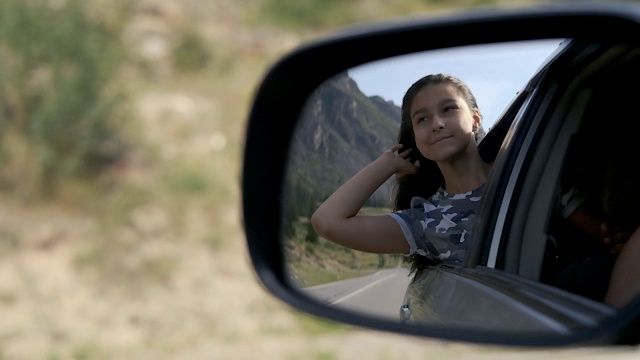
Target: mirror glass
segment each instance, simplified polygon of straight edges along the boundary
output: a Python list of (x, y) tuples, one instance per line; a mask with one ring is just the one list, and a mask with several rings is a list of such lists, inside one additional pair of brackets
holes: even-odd
[[(309, 100), (293, 136), (284, 196), (285, 212), (283, 227), (284, 248), (288, 274), (292, 284), (311, 297), (329, 305), (379, 318), (401, 321), (400, 310), (411, 279), (408, 263), (404, 262), (402, 255), (382, 255), (357, 252), (329, 242), (317, 235), (308, 219), (322, 201), (349, 178), (396, 142), (400, 120), (400, 105), (405, 92), (413, 82), (430, 73), (450, 73), (466, 82), (477, 98), (483, 117), (483, 130), (489, 131), (517, 94), (548, 57), (560, 47), (561, 39), (520, 42), (477, 45), (411, 54), (368, 63), (348, 70), (328, 80), (320, 86)], [(391, 207), (391, 178), (369, 200), (362, 212), (373, 214), (389, 214)]]

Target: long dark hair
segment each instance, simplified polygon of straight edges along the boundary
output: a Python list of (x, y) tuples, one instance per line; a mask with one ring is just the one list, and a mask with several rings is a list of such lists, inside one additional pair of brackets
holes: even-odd
[[(411, 86), (404, 95), (401, 110), (401, 123), (397, 143), (404, 145), (400, 152), (411, 149), (410, 159), (412, 163), (418, 160), (421, 168), (414, 174), (406, 174), (397, 176), (394, 191), (393, 211), (402, 210), (410, 208), (411, 199), (415, 197), (430, 198), (440, 187), (444, 187), (444, 177), (436, 162), (425, 158), (417, 148), (410, 113), (412, 103), (417, 93), (426, 86), (446, 83), (453, 85), (472, 111), (476, 111), (481, 116), (475, 97), (467, 85), (459, 79), (451, 75), (445, 74), (431, 74), (420, 79)], [(416, 272), (416, 276), (429, 265), (433, 265), (439, 262), (421, 255), (414, 254), (404, 259), (411, 264), (411, 272)]]

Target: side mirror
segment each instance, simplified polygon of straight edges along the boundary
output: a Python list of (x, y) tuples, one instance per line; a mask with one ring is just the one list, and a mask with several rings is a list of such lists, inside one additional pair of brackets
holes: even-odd
[[(537, 260), (524, 259), (520, 249), (531, 245), (516, 245), (520, 238), (509, 236), (508, 226), (500, 223), (512, 208), (508, 199), (517, 199), (527, 187), (507, 185), (518, 157), (539, 156), (527, 145), (537, 133), (564, 126), (559, 114), (569, 111), (561, 92), (549, 90), (576, 83), (579, 77), (599, 78), (596, 73), (611, 67), (640, 55), (640, 5), (544, 7), (523, 10), (482, 11), (435, 19), (415, 20), (352, 29), (336, 36), (303, 46), (282, 59), (269, 70), (256, 92), (247, 128), (242, 181), (244, 223), (251, 260), (261, 283), (270, 293), (297, 309), (328, 319), (380, 330), (459, 341), (518, 346), (548, 346), (620, 344), (637, 344), (640, 297), (619, 310), (545, 284), (540, 274), (545, 264), (527, 265)], [(456, 268), (433, 267), (431, 274), (416, 281), (399, 255), (378, 255), (353, 252), (318, 238), (308, 221), (315, 208), (348, 177), (396, 141), (400, 102), (406, 88), (421, 76), (438, 72), (448, 72), (465, 79), (476, 93), (485, 117), (486, 142), (479, 143), (499, 166), (492, 176), (488, 197), (497, 201), (482, 208), (484, 222), (475, 238), (469, 261)], [(385, 186), (372, 199), (369, 211), (391, 211)], [(357, 298), (366, 289), (383, 284), (379, 291)], [(346, 118), (345, 107), (360, 113)], [(440, 296), (447, 297), (442, 303), (432, 299)], [(551, 68), (562, 68), (567, 71), (554, 73)], [(494, 322), (486, 320), (495, 312)], [(414, 321), (420, 315), (425, 321)], [(612, 51), (624, 46), (625, 51)], [(546, 245), (539, 244), (542, 253)]]

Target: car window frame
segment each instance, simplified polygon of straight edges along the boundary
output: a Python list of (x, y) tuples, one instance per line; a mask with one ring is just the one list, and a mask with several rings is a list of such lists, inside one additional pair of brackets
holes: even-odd
[(529, 134), (534, 139), (527, 153), (519, 155), (527, 159), (528, 166), (521, 172), (513, 174), (522, 179), (518, 200), (513, 208), (513, 214), (502, 252), (499, 256), (503, 270), (534, 280), (538, 280), (547, 241), (547, 227), (554, 198), (549, 189), (555, 189), (564, 165), (564, 159), (568, 150), (570, 137), (577, 131), (584, 118), (584, 113), (591, 98), (592, 89), (590, 79), (607, 71), (625, 54), (624, 48), (604, 44), (593, 50), (585, 47), (583, 51), (591, 56), (578, 57), (577, 64), (573, 64), (570, 72), (556, 63), (557, 70), (549, 70), (546, 76), (556, 79), (549, 88), (557, 91), (548, 91), (543, 88), (538, 90), (559, 96), (548, 99), (550, 105), (537, 108), (535, 112), (534, 126), (538, 127), (538, 134)]
[[(560, 113), (553, 113), (558, 106), (567, 107), (561, 101), (573, 101), (564, 92), (579, 81), (563, 80), (573, 77), (566, 70), (571, 69), (571, 74), (578, 74), (590, 64), (590, 54), (593, 50), (587, 45), (578, 43), (572, 46), (567, 46), (555, 56), (553, 61), (544, 66), (532, 79), (523, 91), (527, 95), (520, 105), (516, 104), (504, 113), (515, 114), (493, 167), (484, 196), (487, 201), (483, 201), (480, 205), (476, 227), (467, 266), (483, 265), (535, 279), (536, 266), (520, 266), (520, 255), (523, 251), (522, 242), (523, 230), (529, 212), (529, 207), (534, 197), (534, 191), (522, 192), (523, 184), (528, 180), (537, 179), (527, 183), (537, 185), (541, 175), (531, 171), (531, 160), (541, 148), (549, 149), (558, 134), (550, 131), (549, 124), (560, 127), (568, 113), (565, 109)], [(548, 169), (545, 179), (554, 179), (559, 166), (555, 166), (553, 171)], [(545, 216), (548, 209), (543, 207), (542, 213), (537, 212), (531, 219), (536, 220), (536, 216)], [(548, 158), (543, 161), (538, 161), (537, 167), (541, 169), (547, 163)], [(543, 250), (539, 247), (535, 251), (538, 257), (542, 256)], [(532, 246), (525, 246), (526, 251), (533, 251)], [(577, 40), (568, 40), (571, 44)]]

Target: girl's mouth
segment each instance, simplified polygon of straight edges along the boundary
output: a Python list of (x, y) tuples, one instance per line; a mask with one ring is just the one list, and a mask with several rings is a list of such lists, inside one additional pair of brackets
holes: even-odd
[(438, 137), (431, 142), (431, 145), (434, 145), (444, 140), (451, 138), (453, 136), (447, 135), (443, 135)]

